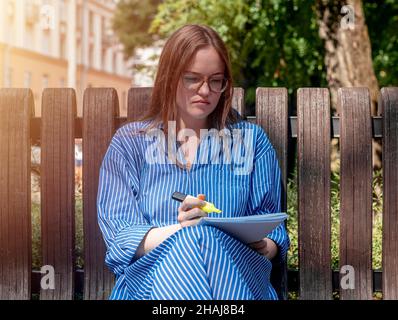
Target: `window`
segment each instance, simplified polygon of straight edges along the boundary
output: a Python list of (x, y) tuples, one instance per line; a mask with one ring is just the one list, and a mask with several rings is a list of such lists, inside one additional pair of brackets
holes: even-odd
[(12, 88), (12, 80), (13, 72), (12, 68), (8, 68), (6, 72), (5, 83), (5, 87)]
[(82, 6), (79, 4), (77, 8), (76, 15), (76, 27), (79, 29), (83, 28), (82, 27), (83, 13)]
[(48, 88), (49, 82), (49, 76), (46, 74), (44, 74), (42, 78), (42, 87), (43, 89)]
[(89, 66), (92, 67), (94, 66), (94, 47), (91, 43), (89, 49)]
[(107, 52), (106, 48), (102, 48), (101, 59), (101, 66), (102, 70), (103, 70), (107, 71), (107, 67), (106, 50)]
[(67, 21), (68, 9), (67, 5), (65, 1), (66, 0), (61, 0), (60, 3), (60, 20), (65, 22)]
[(90, 34), (93, 34), (94, 32), (94, 15), (92, 11), (89, 11), (89, 30)]
[(106, 20), (104, 16), (101, 16), (101, 27), (102, 37), (104, 38), (107, 34), (107, 24)]
[(42, 52), (45, 54), (49, 55), (50, 53), (50, 35), (49, 30), (45, 30), (43, 31), (42, 42)]
[(117, 72), (117, 53), (115, 52), (113, 52), (112, 57), (112, 71), (115, 75)]
[(66, 37), (65, 35), (61, 35), (60, 38), (60, 53), (61, 59), (65, 59), (67, 58), (66, 55)]
[(13, 18), (15, 13), (15, 3), (11, 0), (9, 0), (7, 4), (7, 9), (6, 7), (7, 12), (7, 16), (10, 18)]
[(126, 91), (123, 91), (122, 94), (122, 109), (124, 115), (127, 111), (127, 95)]
[(77, 64), (81, 64), (83, 63), (82, 58), (82, 45), (80, 40), (77, 40), (76, 52), (77, 58)]
[(25, 88), (29, 88), (31, 87), (32, 79), (32, 73), (28, 71), (25, 71), (24, 76), (24, 86)]
[(24, 36), (23, 34), (24, 47), (29, 49), (32, 50), (34, 49), (34, 31), (31, 25), (30, 25), (25, 28)]

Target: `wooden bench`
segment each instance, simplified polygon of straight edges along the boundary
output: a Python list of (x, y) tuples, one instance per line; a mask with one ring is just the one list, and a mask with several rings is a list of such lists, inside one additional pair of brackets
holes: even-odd
[[(79, 292), (84, 299), (107, 299), (115, 280), (104, 264), (105, 246), (97, 223), (96, 198), (100, 164), (115, 130), (127, 121), (134, 121), (148, 106), (151, 88), (131, 88), (128, 95), (128, 118), (119, 117), (117, 92), (112, 88), (90, 88), (85, 91), (83, 105), (83, 118), (77, 118), (75, 91), (71, 89), (45, 89), (42, 98), (42, 116), (38, 118), (33, 115), (33, 95), (30, 89), (0, 89), (0, 299), (31, 299), (33, 293), (40, 293), (40, 299), (74, 299)], [(331, 269), (330, 159), (330, 143), (332, 136), (340, 139), (341, 163), (340, 266), (349, 265), (355, 269), (355, 289), (340, 290), (340, 299), (371, 299), (374, 290), (382, 290), (384, 299), (398, 299), (398, 88), (389, 87), (381, 90), (379, 103), (382, 114), (371, 118), (369, 94), (367, 88), (341, 88), (338, 99), (342, 112), (340, 117), (331, 117), (329, 91), (323, 88), (302, 88), (297, 91), (297, 116), (288, 116), (288, 91), (283, 88), (258, 88), (256, 94), (256, 116), (246, 118), (263, 126), (277, 151), (283, 175), (282, 209), (286, 210), (287, 203), (286, 184), (289, 149), (297, 143), (298, 162), (299, 271), (282, 269), (272, 275), (282, 298), (287, 298), (287, 290), (298, 290), (300, 299), (332, 299), (333, 290), (339, 289), (339, 272)], [(42, 265), (52, 265), (55, 271), (55, 289), (40, 290), (40, 280), (43, 275), (37, 270), (32, 271), (31, 180), (31, 144), (41, 143), (41, 237)], [(383, 137), (383, 271), (372, 271), (372, 160), (371, 137)], [(84, 270), (75, 270), (75, 169), (74, 148), (75, 138), (83, 138), (83, 206), (84, 240)], [(244, 115), (244, 91), (235, 87), (233, 106)]]

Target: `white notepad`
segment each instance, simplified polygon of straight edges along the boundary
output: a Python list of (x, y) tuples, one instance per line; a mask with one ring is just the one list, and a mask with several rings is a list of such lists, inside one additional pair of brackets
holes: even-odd
[(245, 244), (261, 240), (271, 232), (289, 216), (285, 213), (273, 213), (271, 214), (255, 215), (249, 216), (226, 218), (207, 217), (203, 218), (199, 224), (212, 226), (216, 227), (233, 236)]

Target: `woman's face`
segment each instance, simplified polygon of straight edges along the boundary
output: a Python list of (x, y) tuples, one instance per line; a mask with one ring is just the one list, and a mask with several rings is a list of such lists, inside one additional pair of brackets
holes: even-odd
[[(179, 81), (177, 90), (176, 101), (179, 115), (188, 123), (197, 120), (206, 120), (209, 114), (213, 112), (217, 105), (222, 93), (216, 92), (210, 90), (209, 84), (211, 81), (211, 87), (218, 91), (224, 78), (224, 72), (225, 66), (218, 53), (213, 47), (211, 46), (198, 50), (192, 61), (184, 71)], [(203, 79), (207, 80), (197, 89), (197, 82)]]

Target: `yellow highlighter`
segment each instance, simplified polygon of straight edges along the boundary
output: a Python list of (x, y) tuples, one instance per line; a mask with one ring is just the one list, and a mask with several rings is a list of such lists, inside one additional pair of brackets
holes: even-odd
[[(222, 211), (216, 208), (213, 203), (212, 203), (205, 201), (203, 202), (207, 203), (203, 206), (199, 208), (207, 213), (211, 213), (213, 212), (217, 213), (221, 213)], [(192, 196), (183, 194), (183, 193), (178, 192), (174, 192), (172, 195), (172, 199), (182, 202), (187, 197), (194, 197)]]

